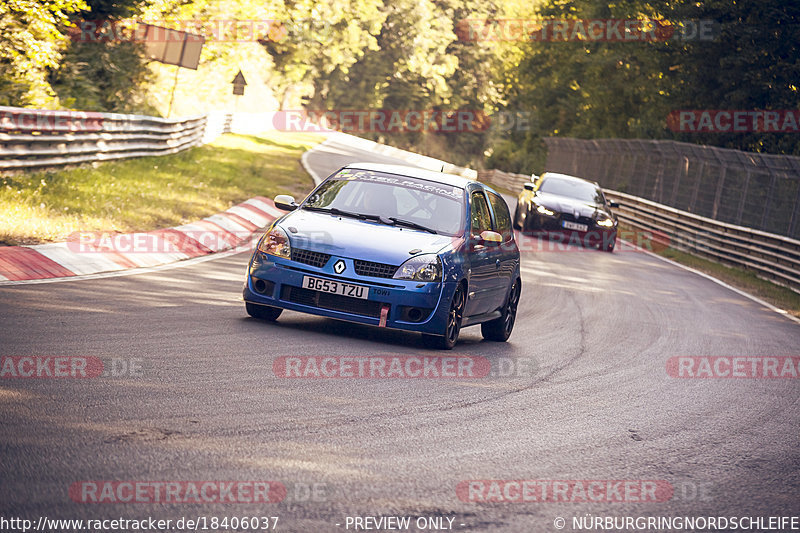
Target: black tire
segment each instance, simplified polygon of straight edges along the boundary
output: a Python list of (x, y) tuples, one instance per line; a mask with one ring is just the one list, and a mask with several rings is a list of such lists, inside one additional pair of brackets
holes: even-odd
[(516, 205), (513, 221), (513, 229), (518, 230), (522, 230), (522, 226), (519, 221), (520, 217), (520, 209), (519, 204)]
[(508, 298), (504, 305), (501, 317), (481, 324), (481, 331), (484, 339), (491, 341), (504, 342), (509, 338), (513, 329), (516, 317), (519, 300), (521, 293), (521, 280), (517, 279), (510, 289)]
[(434, 348), (446, 350), (450, 350), (456, 345), (460, 331), (463, 318), (463, 314), (466, 298), (466, 293), (464, 288), (464, 284), (460, 283), (457, 288), (453, 296), (448, 313), (448, 320), (444, 334), (440, 335), (423, 334), (423, 338), (428, 345)]
[(251, 317), (263, 320), (274, 322), (282, 314), (283, 309), (262, 305), (254, 304), (249, 302), (245, 302), (247, 312)]

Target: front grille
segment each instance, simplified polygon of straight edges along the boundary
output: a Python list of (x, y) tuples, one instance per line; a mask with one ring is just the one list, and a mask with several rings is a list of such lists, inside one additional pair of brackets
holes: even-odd
[(294, 248), (292, 248), (291, 257), (292, 260), (298, 262), (321, 268), (327, 263), (331, 256), (329, 254)]
[(380, 302), (327, 293), (298, 287), (288, 286), (284, 286), (282, 292), (281, 299), (295, 303), (337, 311), (370, 317), (376, 318), (380, 317), (382, 303)]
[(354, 264), (356, 273), (361, 276), (377, 277), (382, 278), (392, 278), (397, 270), (398, 266), (355, 259)]
[(593, 219), (589, 217), (581, 216), (576, 217), (570, 213), (561, 213), (561, 219), (568, 221), (587, 225), (591, 227), (593, 224)]

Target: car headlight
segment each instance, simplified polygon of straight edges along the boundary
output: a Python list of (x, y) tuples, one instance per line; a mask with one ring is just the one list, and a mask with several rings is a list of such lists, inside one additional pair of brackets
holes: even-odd
[(606, 227), (612, 227), (614, 223), (613, 219), (609, 218), (605, 218), (597, 221), (597, 225), (599, 226)]
[(556, 213), (555, 212), (541, 205), (539, 205), (536, 209), (538, 213), (543, 214), (548, 216), (552, 216)]
[(288, 236), (284, 230), (276, 226), (267, 232), (260, 240), (257, 249), (261, 252), (280, 257), (291, 258), (291, 248)]
[(441, 281), (442, 277), (442, 264), (440, 258), (435, 254), (423, 254), (409, 259), (399, 267), (393, 277), (395, 279), (401, 279), (425, 282), (434, 282)]

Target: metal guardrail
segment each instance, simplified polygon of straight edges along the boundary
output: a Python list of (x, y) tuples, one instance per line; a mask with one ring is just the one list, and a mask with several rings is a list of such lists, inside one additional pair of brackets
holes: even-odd
[(85, 112), (36, 110), (0, 106), (0, 171), (7, 171), (51, 167), (125, 158), (172, 154), (203, 143), (207, 120), (207, 116), (197, 116), (180, 119), (166, 119), (148, 116)]
[[(800, 292), (800, 241), (784, 236), (719, 221), (684, 211), (632, 195), (612, 190), (604, 190), (609, 199), (621, 204), (615, 210), (621, 222), (638, 230), (646, 231), (653, 242), (720, 263), (753, 271), (758, 276)], [(479, 180), (516, 192), (520, 191), (524, 182), (530, 181), (530, 176), (496, 171), (479, 172)]]
[[(262, 131), (272, 122), (272, 113), (245, 113), (213, 112), (207, 115), (176, 119), (165, 119), (149, 116), (88, 112), (37, 110), (0, 106), (0, 172), (42, 168), (134, 157), (166, 155), (212, 141), (221, 134), (230, 132), (255, 133)], [(376, 153), (383, 153), (421, 167), (457, 174), (474, 180), (477, 176), (477, 171), (354, 136), (332, 131), (332, 135), (342, 136), (347, 142)]]
[(393, 158), (399, 159), (407, 163), (430, 170), (443, 172), (457, 175), (473, 180), (478, 177), (478, 173), (473, 169), (457, 166), (441, 160), (412, 152), (389, 145), (362, 138), (351, 134), (331, 131), (329, 138), (335, 138), (352, 146), (374, 153), (386, 155)]
[[(226, 113), (177, 119), (165, 119), (145, 116), (81, 112), (32, 110), (20, 108), (0, 107), (0, 171), (39, 168), (134, 157), (170, 154), (207, 142), (217, 135), (232, 130), (233, 115)], [(624, 224), (653, 233), (653, 240), (664, 245), (718, 262), (751, 270), (760, 276), (800, 292), (800, 241), (787, 237), (711, 219), (618, 191), (606, 190), (607, 197), (619, 202), (618, 216)], [(445, 170), (478, 179), (513, 192), (519, 191), (530, 176), (493, 170), (476, 172), (435, 160), (436, 165), (446, 165)], [(355, 137), (352, 141), (371, 142)]]
[(605, 188), (623, 192), (716, 220), (800, 239), (800, 157), (750, 152), (664, 140), (622, 139), (605, 139), (589, 140), (548, 136), (544, 140), (548, 149), (546, 170), (580, 176), (597, 182)]
[(522, 190), (524, 182), (531, 182), (531, 176), (506, 172), (495, 169), (490, 170), (481, 170), (477, 171), (477, 180), (499, 188), (514, 192), (518, 192)]
[(720, 263), (752, 270), (759, 276), (800, 292), (800, 241), (787, 237), (721, 222), (666, 206), (621, 192), (605, 190), (606, 197), (621, 204), (616, 211), (620, 221), (637, 229), (651, 232), (654, 241), (672, 248), (706, 258)]

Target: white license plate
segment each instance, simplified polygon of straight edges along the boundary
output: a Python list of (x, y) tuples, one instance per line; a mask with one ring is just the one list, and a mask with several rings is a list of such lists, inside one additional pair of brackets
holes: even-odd
[(345, 283), (326, 279), (304, 276), (303, 279), (303, 288), (329, 293), (345, 296), (363, 299), (368, 299), (369, 287)]
[(585, 232), (588, 231), (588, 226), (584, 224), (581, 224), (568, 221), (562, 221), (562, 226), (567, 229)]

